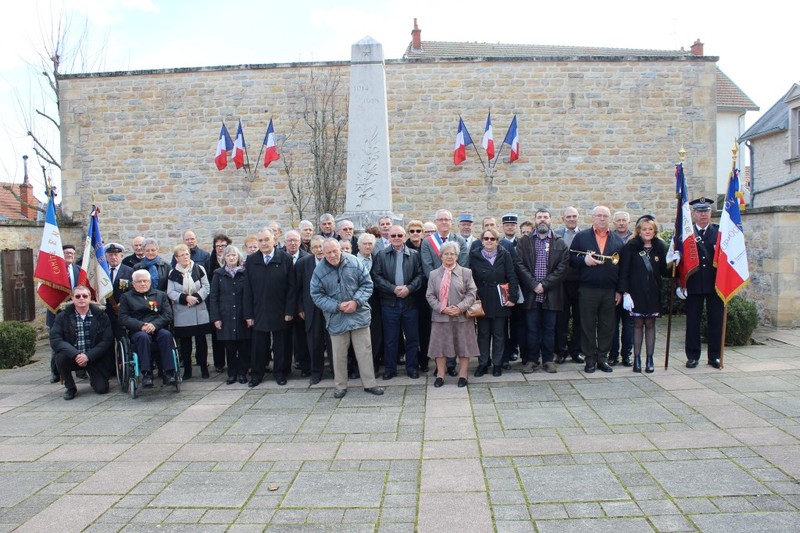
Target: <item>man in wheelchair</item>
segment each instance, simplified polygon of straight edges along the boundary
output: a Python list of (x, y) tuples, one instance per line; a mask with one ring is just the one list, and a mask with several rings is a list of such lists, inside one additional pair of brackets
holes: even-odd
[(132, 275), (133, 290), (123, 294), (120, 301), (119, 316), (119, 323), (128, 330), (132, 347), (138, 355), (139, 365), (142, 372), (142, 387), (153, 387), (151, 356), (152, 343), (156, 343), (159, 349), (162, 366), (164, 385), (173, 385), (177, 382), (172, 352), (174, 344), (172, 335), (168, 329), (173, 319), (172, 308), (166, 293), (151, 287), (151, 276), (148, 270), (135, 270)]
[(91, 294), (89, 289), (82, 285), (76, 285), (72, 290), (72, 302), (66, 304), (62, 311), (57, 314), (50, 332), (50, 341), (56, 365), (66, 388), (64, 400), (72, 400), (78, 392), (71, 371), (86, 370), (89, 376), (91, 387), (98, 394), (105, 394), (109, 391), (108, 378), (113, 362), (114, 337), (110, 321), (102, 305), (90, 304)]

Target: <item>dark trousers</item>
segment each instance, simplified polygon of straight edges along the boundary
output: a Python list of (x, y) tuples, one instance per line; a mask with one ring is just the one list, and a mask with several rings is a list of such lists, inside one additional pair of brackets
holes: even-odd
[[(208, 352), (208, 348), (206, 335), (198, 335), (194, 337), (195, 341), (195, 358), (198, 366), (203, 368), (208, 366), (207, 358)], [(191, 367), (192, 341), (192, 337), (181, 337), (179, 340), (179, 347), (182, 365), (186, 368)]]
[(708, 351), (707, 355), (708, 359), (720, 358), (722, 335), (722, 324), (724, 309), (724, 304), (716, 293), (702, 294), (689, 294), (685, 299), (686, 321), (686, 331), (685, 350), (687, 358), (691, 360), (699, 360), (701, 352), (701, 318), (704, 303), (706, 307), (708, 329), (707, 330)]
[(581, 327), (581, 342), (582, 350), (586, 358), (587, 365), (592, 364), (607, 363), (607, 357), (611, 347), (614, 329), (615, 309), (616, 305), (615, 298), (616, 293), (614, 289), (607, 289), (584, 287), (579, 288), (579, 303)]
[(159, 351), (162, 370), (167, 371), (174, 370), (173, 353), (174, 342), (171, 333), (165, 329), (158, 329), (152, 336), (142, 331), (135, 332), (131, 336), (131, 343), (138, 356), (139, 366), (141, 372), (150, 372), (152, 368), (152, 360), (151, 356), (153, 343), (157, 344)]
[(477, 318), (477, 340), (479, 348), (479, 365), (487, 367), (491, 361), (492, 366), (501, 366), (503, 361), (505, 338), (508, 322), (508, 317), (503, 316), (494, 318), (484, 317)]
[(305, 320), (296, 315), (292, 323), (291, 332), (289, 345), (291, 346), (287, 351), (289, 355), (298, 365), (302, 372), (310, 372), (311, 368), (311, 364), (306, 336), (306, 327)]
[(329, 364), (333, 369), (332, 354), (332, 348), (329, 334), (327, 330), (324, 318), (320, 311), (319, 314), (315, 313), (314, 319), (310, 323), (306, 323), (307, 328), (306, 335), (310, 364), (309, 368), (312, 376), (317, 377), (322, 377), (325, 365), (325, 356), (327, 352)]
[(222, 341), (226, 353), (228, 374), (229, 377), (241, 376), (245, 376), (250, 365), (251, 347), (251, 343), (250, 339), (242, 339), (240, 340)]
[(73, 357), (63, 354), (59, 354), (55, 356), (55, 362), (58, 372), (61, 376), (66, 389), (75, 389), (76, 387), (72, 374), (73, 371), (82, 370), (86, 370), (89, 376), (92, 389), (98, 394), (105, 394), (109, 391), (108, 379), (102, 361), (89, 362), (86, 367), (80, 367)]
[(629, 312), (620, 306), (616, 306), (615, 328), (612, 340), (612, 345), (610, 353), (611, 357), (616, 358), (620, 355), (629, 357), (632, 354), (634, 326), (634, 321)]
[[(376, 369), (384, 365), (385, 352), (384, 347), (382, 310), (379, 302), (370, 302), (371, 309), (370, 337), (372, 350), (373, 366)], [(357, 365), (353, 365), (354, 361), (354, 355), (351, 348), (348, 358), (348, 374), (351, 370), (354, 366), (357, 370)]]
[(397, 363), (401, 337), (405, 335), (405, 360), (406, 372), (417, 370), (418, 360), (419, 339), (418, 322), (418, 312), (416, 307), (409, 307), (408, 302), (403, 299), (398, 299), (393, 306), (382, 306), (382, 313), (383, 331), (385, 347), (384, 351), (385, 367), (386, 372), (397, 372)]
[[(581, 351), (581, 334), (579, 308), (578, 281), (565, 281), (563, 285), (564, 287), (564, 306), (561, 312), (558, 312), (557, 318), (555, 347), (557, 352), (564, 355), (568, 355), (573, 357), (579, 355)], [(572, 321), (572, 334), (569, 336), (569, 324), (570, 318)]]
[(291, 372), (291, 361), (286, 357), (285, 346), (285, 339), (291, 330), (287, 328), (283, 330), (277, 330), (272, 332), (255, 330), (252, 333), (252, 337), (251, 346), (252, 350), (251, 361), (251, 378), (263, 379), (269, 360), (269, 353), (272, 352), (273, 360), (273, 373), (276, 380), (287, 377)]
[(529, 309), (525, 309), (525, 315), (527, 328), (528, 352), (528, 361), (533, 362), (539, 362), (541, 357), (541, 363), (553, 362), (553, 357), (555, 337), (555, 331), (557, 311), (545, 309), (542, 302), (534, 302)]
[(225, 361), (227, 350), (226, 341), (221, 341), (217, 339), (217, 333), (216, 328), (212, 329), (211, 338), (213, 361), (214, 368), (223, 368), (225, 365)]
[(509, 362), (511, 355), (518, 351), (520, 344), (520, 333), (525, 323), (525, 314), (524, 310), (515, 306), (511, 308), (511, 316), (508, 322), (507, 333), (504, 349), (504, 362)]

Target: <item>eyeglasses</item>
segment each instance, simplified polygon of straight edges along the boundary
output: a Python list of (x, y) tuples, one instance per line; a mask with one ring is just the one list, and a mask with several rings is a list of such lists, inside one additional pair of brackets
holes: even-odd
[(436, 232), (436, 230), (425, 230), (424, 233), (427, 234), (432, 234)]
[(420, 229), (411, 229), (407, 231), (410, 233), (422, 233), (422, 230)]
[(149, 283), (152, 281), (148, 279), (143, 279), (141, 280), (133, 280), (133, 283), (144, 284)]
[(450, 222), (453, 220), (450, 218), (437, 218), (436, 221), (439, 222)]
[(404, 237), (404, 234), (390, 234), (389, 237), (392, 238), (400, 238)]
[(498, 240), (494, 237), (483, 237), (483, 240), (486, 241), (495, 241)]
[(89, 299), (90, 297), (90, 295), (82, 294), (75, 294), (74, 296), (73, 294), (73, 299)]

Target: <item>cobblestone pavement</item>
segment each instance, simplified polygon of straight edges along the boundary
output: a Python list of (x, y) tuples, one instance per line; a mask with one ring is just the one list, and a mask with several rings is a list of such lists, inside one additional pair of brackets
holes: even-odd
[[(42, 361), (17, 370), (0, 371), (0, 530), (39, 531), (359, 531), (557, 532), (637, 531), (777, 532), (800, 531), (800, 330), (757, 330), (761, 345), (726, 349), (724, 371), (702, 364), (694, 370), (684, 368), (680, 323), (673, 334), (673, 355), (668, 371), (663, 368), (663, 337), (659, 337), (660, 366), (648, 376), (618, 366), (612, 374), (583, 374), (581, 365), (565, 363), (556, 374), (507, 372), (501, 377), (470, 378), (469, 387), (460, 390), (451, 377), (441, 389), (432, 388), (432, 378), (393, 378), (382, 398), (366, 394), (353, 382), (345, 399), (335, 400), (330, 378), (313, 387), (298, 376), (282, 388), (269, 381), (252, 390), (245, 385), (225, 385), (223, 374), (185, 382), (180, 393), (156, 387), (133, 400), (113, 385), (110, 395), (96, 396), (82, 380), (76, 400), (64, 402), (62, 386), (48, 384), (48, 368)], [(49, 357), (45, 346), (36, 357)]]

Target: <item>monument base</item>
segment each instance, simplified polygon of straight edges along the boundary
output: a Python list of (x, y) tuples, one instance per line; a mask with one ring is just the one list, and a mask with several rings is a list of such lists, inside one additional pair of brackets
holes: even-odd
[(402, 215), (396, 215), (389, 211), (361, 211), (357, 212), (347, 212), (336, 217), (337, 224), (341, 220), (348, 220), (352, 222), (354, 226), (356, 235), (363, 233), (369, 226), (378, 226), (378, 221), (383, 217), (388, 216), (392, 218), (393, 224), (404, 226), (404, 219)]

